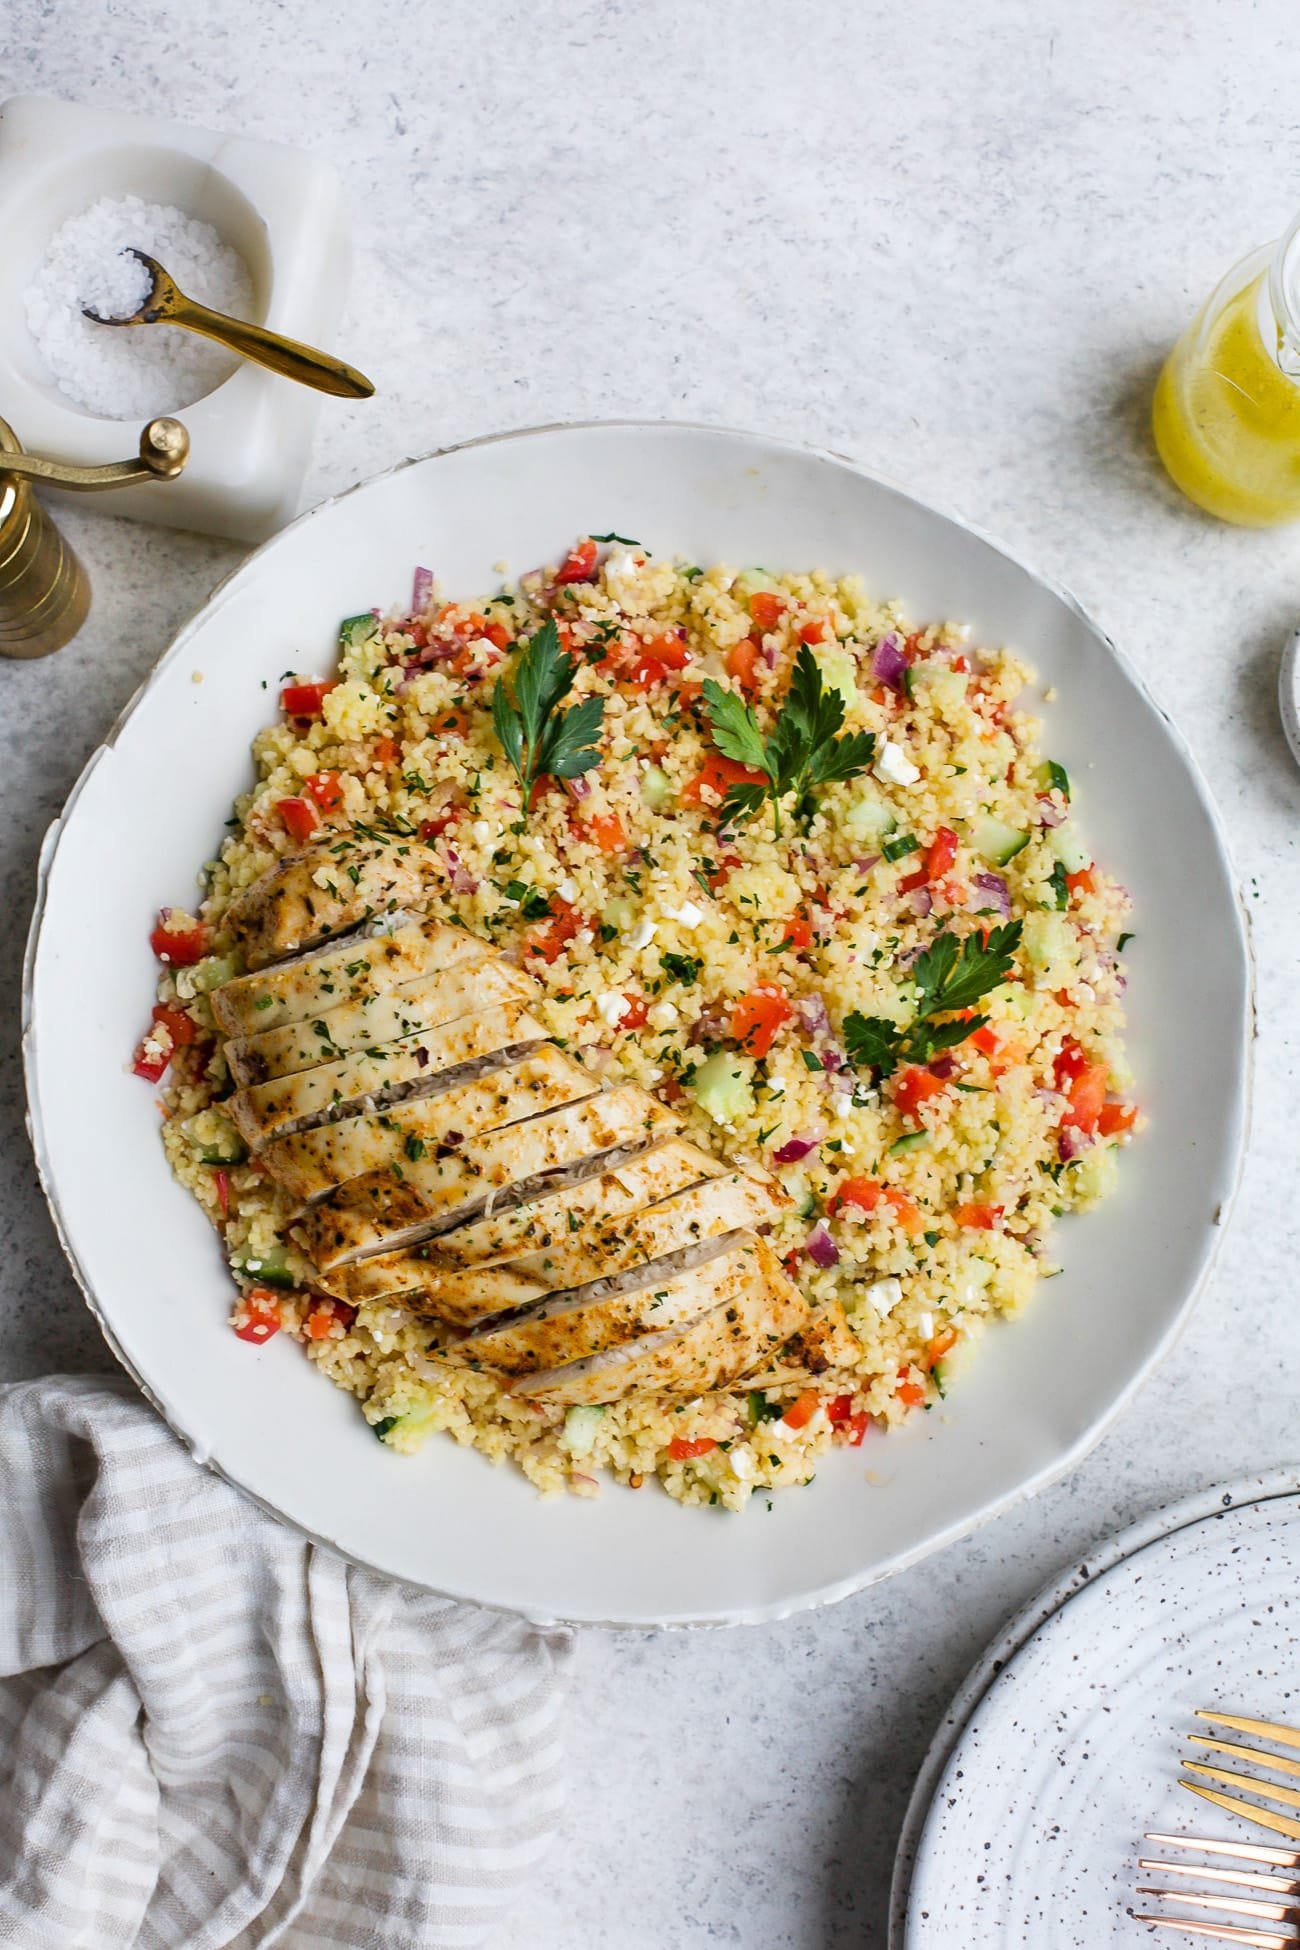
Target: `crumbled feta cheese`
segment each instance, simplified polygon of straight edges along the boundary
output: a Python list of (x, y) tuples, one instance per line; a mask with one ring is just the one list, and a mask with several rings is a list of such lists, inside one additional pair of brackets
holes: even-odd
[(922, 1338), (928, 1341), (934, 1336), (934, 1320), (933, 1315), (929, 1310), (925, 1310), (918, 1316), (917, 1325), (918, 1331)]
[(578, 889), (576, 882), (570, 877), (566, 876), (557, 886), (556, 893), (559, 899), (567, 905), (572, 905), (577, 901)]
[(753, 1458), (749, 1450), (743, 1447), (737, 1447), (728, 1452), (728, 1460), (732, 1473), (738, 1478), (743, 1480), (748, 1478), (753, 1474), (754, 1468)]
[(494, 830), (491, 824), (485, 820), (477, 820), (472, 823), (470, 830), (474, 840), (480, 844), (486, 844), (494, 838)]
[(648, 1086), (653, 1086), (663, 1079), (665, 1071), (657, 1066), (651, 1066), (644, 1074), (644, 1081)]
[(768, 1094), (773, 1097), (784, 1095), (786, 1087), (785, 1083), (780, 1077), (768, 1078), (767, 1086)]
[(840, 1093), (834, 1097), (834, 1114), (837, 1118), (844, 1119), (850, 1116), (854, 1109), (854, 1103), (851, 1095)]
[(693, 901), (687, 900), (677, 910), (665, 909), (667, 917), (676, 921), (685, 929), (694, 930), (704, 918), (704, 911)]
[(896, 1277), (889, 1277), (872, 1283), (866, 1287), (864, 1296), (881, 1316), (885, 1318), (902, 1300), (902, 1282)]
[(671, 1002), (664, 1000), (655, 1004), (647, 1013), (647, 1023), (656, 1030), (661, 1031), (675, 1027), (680, 1019), (678, 1010)]
[(876, 776), (884, 782), (901, 786), (916, 784), (921, 775), (920, 769), (909, 760), (901, 746), (887, 739), (882, 746), (873, 768)]
[(594, 932), (590, 929), (582, 929), (577, 932), (574, 937), (574, 941), (579, 945), (584, 946), (588, 946), (592, 944), (594, 940)]
[(633, 952), (638, 952), (648, 946), (654, 939), (657, 931), (655, 923), (647, 919), (642, 919), (637, 924), (629, 938), (628, 945)]
[(611, 1027), (616, 1027), (623, 1017), (630, 1012), (630, 1005), (626, 997), (618, 993), (610, 992), (596, 998), (597, 1009), (603, 1020)]

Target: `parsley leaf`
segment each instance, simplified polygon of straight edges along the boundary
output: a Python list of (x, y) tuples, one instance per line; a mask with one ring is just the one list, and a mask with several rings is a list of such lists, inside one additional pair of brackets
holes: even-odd
[(685, 986), (692, 986), (696, 982), (702, 965), (699, 959), (670, 951), (661, 954), (660, 959), (662, 968), (671, 979)]
[(897, 1066), (903, 1032), (896, 1023), (881, 1017), (866, 1017), (854, 1011), (846, 1019), (844, 1025), (845, 1042), (849, 1061), (854, 1067), (875, 1070), (882, 1078), (891, 1075)]
[(940, 1024), (934, 1017), (966, 1011), (1007, 979), (1023, 928), (1018, 920), (981, 934), (974, 933), (962, 939), (943, 930), (915, 962), (913, 976), (919, 990), (917, 1019), (905, 1027), (884, 1018), (851, 1013), (844, 1021), (845, 1047), (853, 1066), (874, 1071), (882, 1078), (891, 1076), (901, 1062), (924, 1063), (943, 1051), (957, 1047), (988, 1024), (989, 1017), (979, 1014)]
[(571, 779), (595, 767), (601, 759), (597, 743), (603, 720), (604, 700), (593, 696), (562, 712), (557, 708), (572, 686), (575, 668), (574, 659), (561, 648), (554, 620), (548, 620), (518, 655), (513, 668), (513, 700), (502, 677), (495, 683), (491, 703), (493, 725), (507, 758), (523, 789), (525, 812), (536, 780), (544, 775)]
[(875, 753), (875, 735), (864, 731), (838, 737), (845, 715), (844, 701), (838, 690), (826, 688), (821, 669), (807, 645), (799, 649), (788, 689), (771, 735), (765, 737), (752, 707), (710, 678), (704, 681), (703, 696), (715, 746), (724, 757), (763, 774), (767, 784), (743, 781), (730, 786), (723, 802), (723, 816), (735, 818), (752, 816), (767, 798), (772, 802), (775, 837), (781, 837), (781, 800), (793, 793), (796, 819), (806, 822), (816, 808), (816, 789), (866, 772)]

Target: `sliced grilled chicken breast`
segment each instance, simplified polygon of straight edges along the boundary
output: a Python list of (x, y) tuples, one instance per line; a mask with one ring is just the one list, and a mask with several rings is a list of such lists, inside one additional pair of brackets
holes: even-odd
[(350, 999), (384, 993), (426, 975), (455, 967), (465, 969), (494, 959), (499, 951), (461, 928), (433, 920), (410, 922), (390, 932), (351, 936), (341, 943), (329, 943), (252, 974), (236, 977), (212, 992), (209, 999), (219, 1028), (229, 1037), (250, 1036), (325, 1013)]
[[(447, 1350), (448, 1358), (470, 1362), (512, 1376), (554, 1369), (645, 1336), (689, 1323), (727, 1303), (742, 1301), (756, 1283), (758, 1237), (744, 1232), (725, 1239), (703, 1241), (667, 1257), (541, 1300), (494, 1322), (488, 1322)], [(436, 1297), (427, 1306), (437, 1309)]]
[(631, 1218), (624, 1212), (598, 1214), (576, 1234), (565, 1235), (549, 1247), (524, 1254), (512, 1261), (515, 1271), (534, 1278), (550, 1290), (566, 1289), (649, 1262), (708, 1240), (773, 1220), (785, 1201), (781, 1191), (735, 1170), (659, 1200)]
[(367, 1253), (394, 1249), (454, 1223), (462, 1215), (503, 1194), (523, 1195), (533, 1180), (568, 1167), (584, 1175), (601, 1171), (601, 1153), (628, 1145), (646, 1146), (677, 1127), (677, 1120), (637, 1085), (604, 1092), (543, 1116), (487, 1134), (458, 1149), (407, 1166), (399, 1180), (390, 1171), (372, 1172), (344, 1186), (306, 1213), (293, 1234), (321, 1273)]
[(346, 1276), (376, 1265), (375, 1260), (363, 1260), (318, 1278), (318, 1284), (325, 1291), (356, 1306), (367, 1301), (386, 1300), (424, 1318), (435, 1318), (454, 1325), (471, 1325), (484, 1318), (501, 1315), (548, 1296), (546, 1290), (508, 1266), (452, 1270), (439, 1273), (446, 1289), (446, 1308), (434, 1306), (425, 1293), (407, 1288), (399, 1292), (373, 1291), (351, 1300), (345, 1290)]
[(383, 1108), (405, 1097), (429, 1094), (461, 1078), (450, 1074), (463, 1065), (508, 1051), (522, 1053), (524, 1046), (545, 1040), (546, 1029), (521, 1006), (506, 1005), (303, 1072), (235, 1092), (223, 1106), (253, 1149), (277, 1135), (353, 1115), (365, 1106)]
[(272, 1177), (303, 1201), (317, 1197), (351, 1180), (397, 1162), (402, 1167), (442, 1144), (464, 1140), (595, 1094), (598, 1080), (551, 1044), (542, 1044), (510, 1065), (384, 1110), (332, 1122), (274, 1140), (261, 1151), (261, 1161)]
[(246, 965), (253, 970), (398, 908), (427, 905), (439, 871), (434, 855), (413, 838), (365, 838), (347, 829), (281, 859), (229, 905), (224, 923), (243, 951)]
[(536, 981), (499, 957), (480, 964), (438, 972), (379, 995), (347, 1000), (315, 1017), (226, 1043), (225, 1056), (233, 1079), (243, 1087), (306, 1071), (362, 1049), (374, 1048), (461, 1017), (510, 1002), (525, 1003), (539, 995)]
[(517, 1378), (512, 1385), (514, 1394), (566, 1405), (609, 1404), (637, 1391), (690, 1397), (735, 1383), (760, 1362), (770, 1362), (775, 1351), (796, 1332), (809, 1313), (807, 1303), (786, 1276), (776, 1255), (763, 1239), (756, 1238), (754, 1274), (745, 1291), (675, 1329), (645, 1333), (636, 1339), (574, 1361)]
[[(601, 1175), (576, 1182), (541, 1186), (536, 1197), (441, 1234), (430, 1254), (444, 1264), (486, 1265), (509, 1260), (521, 1252), (542, 1253), (581, 1234), (590, 1225), (606, 1226), (620, 1215), (630, 1215), (697, 1182), (721, 1176), (726, 1168), (716, 1159), (684, 1139), (672, 1138), (641, 1154), (606, 1166)], [(362, 1262), (378, 1269), (380, 1261)]]

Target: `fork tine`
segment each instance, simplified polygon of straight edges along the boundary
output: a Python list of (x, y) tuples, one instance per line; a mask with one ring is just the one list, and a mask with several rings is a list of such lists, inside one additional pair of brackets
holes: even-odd
[(1163, 1846), (1177, 1847), (1212, 1854), (1224, 1855), (1254, 1862), (1266, 1862), (1275, 1866), (1300, 1869), (1300, 1854), (1267, 1845), (1242, 1841), (1229, 1843), (1224, 1841), (1155, 1832), (1147, 1832), (1144, 1837), (1147, 1841)]
[(1225, 1869), (1152, 1858), (1139, 1858), (1137, 1866), (1141, 1869), (1255, 1889), (1280, 1896), (1300, 1896), (1300, 1880), (1265, 1873), (1236, 1869)]
[(1140, 1923), (1233, 1944), (1251, 1946), (1253, 1950), (1294, 1950), (1296, 1939), (1293, 1935), (1283, 1936), (1277, 1933), (1205, 1922), (1188, 1918), (1173, 1918), (1152, 1914), (1133, 1913), (1133, 1921)]
[(1273, 1739), (1284, 1745), (1300, 1749), (1300, 1730), (1280, 1724), (1252, 1718), (1224, 1714), (1198, 1709), (1195, 1716), (1213, 1724), (1223, 1726), (1235, 1731), (1249, 1733), (1264, 1739)]
[(1281, 1904), (1254, 1899), (1219, 1896), (1141, 1886), (1135, 1893), (1170, 1900), (1178, 1900), (1197, 1907), (1236, 1914), (1265, 1921), (1285, 1923), (1300, 1915), (1300, 1911), (1294, 1904)]
[(1300, 1775), (1300, 1762), (1239, 1743), (1217, 1740), (1205, 1735), (1191, 1734), (1188, 1739), (1193, 1743), (1211, 1751), (1241, 1757), (1269, 1769), (1293, 1775)]
[(1300, 1840), (1300, 1822), (1194, 1782), (1180, 1779), (1179, 1784), (1189, 1791), (1232, 1813), (1242, 1816), (1254, 1823), (1294, 1840)]
[(1183, 1765), (1187, 1771), (1232, 1787), (1241, 1788), (1266, 1800), (1290, 1808), (1300, 1808), (1300, 1791), (1283, 1786), (1264, 1782), (1251, 1776), (1187, 1760)]

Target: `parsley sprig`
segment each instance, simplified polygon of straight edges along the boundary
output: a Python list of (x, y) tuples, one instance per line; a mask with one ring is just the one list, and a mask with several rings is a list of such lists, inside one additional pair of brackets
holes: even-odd
[(781, 803), (793, 793), (795, 820), (805, 823), (815, 811), (817, 789), (861, 774), (871, 765), (875, 749), (875, 734), (861, 731), (840, 737), (846, 709), (839, 691), (826, 688), (819, 665), (806, 645), (799, 651), (774, 730), (765, 738), (753, 708), (712, 679), (704, 680), (703, 694), (715, 746), (723, 756), (764, 775), (765, 783), (741, 782), (729, 786), (721, 808), (726, 818), (752, 817), (768, 798), (772, 801), (775, 837), (781, 836)]
[(564, 711), (557, 708), (573, 686), (575, 660), (561, 647), (555, 623), (549, 619), (527, 644), (514, 662), (512, 699), (504, 678), (497, 678), (491, 702), (493, 724), (507, 758), (519, 780), (523, 793), (523, 811), (527, 813), (533, 787), (543, 775), (570, 780), (597, 766), (601, 757), (596, 741), (602, 728), (604, 699), (592, 695)]
[(939, 933), (914, 964), (913, 977), (918, 989), (918, 1009), (912, 1023), (903, 1025), (883, 1017), (866, 1017), (855, 1011), (845, 1019), (844, 1036), (850, 1063), (888, 1078), (902, 1062), (924, 1063), (943, 1051), (956, 1047), (987, 1024), (989, 1017), (982, 1015), (941, 1023), (935, 1017), (969, 1009), (1007, 979), (1022, 933), (1022, 923), (1015, 921), (989, 931), (986, 937), (976, 933), (961, 939), (946, 930)]

